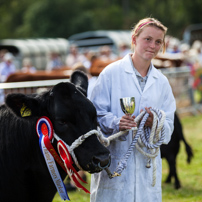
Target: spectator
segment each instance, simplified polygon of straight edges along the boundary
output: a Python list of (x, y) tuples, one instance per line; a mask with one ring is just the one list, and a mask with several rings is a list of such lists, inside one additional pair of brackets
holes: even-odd
[(179, 50), (180, 42), (177, 38), (171, 37), (167, 38), (168, 41), (167, 42), (167, 47), (166, 52), (169, 53), (175, 54), (176, 53), (180, 53), (180, 48)]
[(97, 58), (96, 54), (92, 51), (89, 51), (86, 55), (86, 59), (83, 63), (83, 64), (87, 69), (91, 69), (90, 68), (92, 65), (93, 61)]
[(189, 44), (183, 43), (179, 46), (179, 49), (182, 55), (182, 61), (183, 59), (181, 66), (189, 66), (191, 69), (192, 65), (193, 65), (191, 60), (189, 54), (190, 47)]
[(90, 69), (95, 61), (98, 59), (99, 59), (99, 58), (96, 53), (90, 51), (87, 56), (87, 59), (83, 64), (86, 68), (90, 70)]
[(51, 54), (50, 52), (50, 57), (46, 67), (46, 70), (52, 71), (50, 70), (56, 70), (62, 67), (63, 66), (62, 61), (58, 53), (54, 52), (52, 52)]
[(119, 57), (117, 55), (113, 53), (110, 47), (106, 45), (107, 46), (102, 46), (100, 49), (100, 54), (99, 58), (104, 61), (112, 61), (117, 59)]
[(23, 61), (23, 66), (21, 70), (22, 72), (27, 73), (35, 73), (36, 71), (36, 69), (32, 64), (31, 60), (28, 58), (24, 58)]
[(202, 42), (198, 40), (195, 40), (192, 45), (191, 49), (193, 50), (191, 51), (195, 51), (196, 62), (198, 62), (202, 68)]
[(120, 50), (119, 57), (122, 58), (129, 53), (131, 53), (131, 51), (129, 47), (128, 48), (127, 44), (124, 43), (120, 45)]
[(66, 60), (66, 65), (71, 68), (73, 67), (73, 65), (79, 62), (83, 64), (84, 62), (85, 60), (86, 62), (86, 57), (82, 54), (78, 53), (78, 49), (77, 46), (73, 45), (70, 47), (70, 53), (67, 55)]
[[(5, 53), (3, 57), (3, 61), (0, 64), (0, 82), (5, 82), (8, 76), (16, 71), (16, 68), (14, 64), (13, 63), (13, 55), (11, 53), (7, 52), (8, 53)], [(0, 89), (0, 103), (1, 105), (4, 101), (4, 90), (2, 89)]]
[(16, 70), (16, 68), (13, 62), (13, 58), (14, 58), (12, 54), (8, 52), (8, 53), (5, 54), (3, 58), (3, 62), (0, 63), (0, 81), (2, 82), (6, 81), (7, 78), (10, 74), (15, 72)]
[(3, 62), (4, 55), (9, 51), (5, 49), (1, 49), (3, 50), (0, 50), (0, 62)]

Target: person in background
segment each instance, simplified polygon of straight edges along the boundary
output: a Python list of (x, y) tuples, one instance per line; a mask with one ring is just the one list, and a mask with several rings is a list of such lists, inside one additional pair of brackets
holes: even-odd
[(79, 53), (78, 50), (77, 46), (75, 45), (71, 45), (70, 49), (70, 53), (67, 55), (66, 60), (66, 65), (71, 68), (73, 68), (73, 65), (79, 62), (83, 64), (87, 59), (86, 58), (84, 55)]
[(86, 56), (86, 60), (82, 63), (87, 69), (90, 69), (94, 61), (96, 60), (97, 56), (95, 52), (91, 51), (90, 51), (84, 56)]
[(200, 90), (201, 82), (202, 84), (201, 78), (202, 60), (202, 42), (198, 40), (195, 40), (189, 50), (188, 55), (186, 59), (191, 62), (191, 76), (189, 79), (192, 86), (193, 91), (192, 92), (190, 88), (190, 91), (192, 104), (195, 104), (194, 95), (194, 91), (197, 91), (199, 102), (202, 103), (202, 91)]
[(4, 55), (9, 51), (6, 49), (1, 49), (0, 52), (0, 62), (3, 62)]
[(197, 63), (198, 62), (201, 68), (202, 66), (202, 42), (198, 40), (195, 40), (192, 45), (191, 47), (191, 51), (194, 51), (195, 57), (195, 62)]
[[(166, 117), (164, 124), (165, 130), (165, 138), (163, 143), (166, 144), (170, 141), (174, 126), (174, 113), (176, 109), (176, 105), (172, 90), (168, 80), (163, 74), (154, 67), (151, 61), (161, 49), (165, 47), (165, 36), (168, 29), (160, 22), (153, 18), (146, 18), (139, 21), (132, 31), (132, 35), (131, 39), (133, 52), (132, 54), (128, 54), (122, 59), (112, 63), (105, 68), (100, 74), (95, 85), (90, 98), (97, 110), (97, 120), (102, 132), (107, 137), (120, 131), (130, 130), (125, 138), (112, 141), (108, 148), (111, 154), (111, 164), (109, 168), (112, 172), (116, 170), (118, 163), (126, 153), (132, 141), (132, 132), (130, 129), (137, 126), (134, 119), (142, 110), (146, 110), (149, 115), (145, 125), (150, 130), (153, 123), (153, 116), (150, 107), (165, 111)], [(159, 153), (156, 159), (157, 170), (156, 171), (156, 184), (152, 187), (153, 173), (153, 166), (151, 163), (151, 168), (146, 168), (147, 159), (135, 147), (128, 160), (126, 169), (122, 172), (121, 176), (110, 179), (105, 171), (91, 175), (91, 189), (90, 202), (109, 202), (113, 201), (120, 202), (162, 202), (162, 197), (161, 183), (162, 179), (162, 161)], [(120, 98), (125, 97), (135, 97), (135, 111), (132, 116), (124, 115), (120, 105)]]
[(62, 61), (58, 53), (54, 52), (50, 53), (49, 59), (46, 67), (46, 71), (47, 69), (48, 71), (60, 69), (63, 65)]
[(122, 58), (129, 53), (131, 53), (131, 50), (130, 49), (126, 43), (122, 43), (119, 48), (120, 49), (119, 52), (119, 57)]
[(109, 47), (111, 46), (104, 45), (106, 46), (102, 46), (100, 49), (100, 53), (99, 58), (104, 61), (113, 61), (119, 58), (118, 57), (118, 56), (112, 52), (111, 48)]
[(9, 52), (5, 53), (5, 54), (3, 58), (3, 60), (0, 64), (0, 80), (1, 82), (5, 82), (7, 78), (10, 74), (15, 72), (16, 71), (16, 67), (13, 62), (14, 57), (12, 53)]
[[(16, 68), (13, 62), (13, 60), (14, 56), (9, 52), (6, 52), (3, 57), (3, 61), (0, 64), (0, 82), (2, 83), (6, 81), (9, 75), (15, 72), (16, 70)], [(0, 89), (0, 104), (4, 103), (4, 90), (2, 89)]]
[(180, 53), (180, 48), (179, 50), (180, 45), (180, 41), (176, 38), (170, 36), (166, 36), (166, 47), (167, 45), (166, 51), (167, 53), (174, 54)]
[(22, 63), (23, 65), (22, 69), (20, 70), (24, 73), (35, 73), (36, 72), (36, 68), (32, 65), (31, 59), (26, 57), (27, 58), (24, 58)]

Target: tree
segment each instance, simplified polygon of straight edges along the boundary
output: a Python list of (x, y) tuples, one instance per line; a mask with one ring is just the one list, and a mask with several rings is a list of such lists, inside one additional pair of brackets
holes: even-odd
[[(70, 35), (71, 34), (75, 33), (76, 29), (76, 26), (78, 26), (78, 19), (81, 14), (80, 5), (79, 5), (77, 0), (72, 1), (70, 0), (56, 0), (58, 1), (50, 0), (44, 0), (42, 1), (38, 1), (28, 8), (28, 9), (25, 14), (24, 19), (24, 24), (20, 29), (20, 33), (26, 35), (24, 36), (39, 37), (66, 37)], [(86, 21), (87, 17), (85, 17)]]
[(0, 5), (0, 19), (1, 17), (0, 24), (0, 30), (1, 30), (0, 34), (0, 38), (15, 38), (19, 37), (17, 33), (17, 30), (19, 26), (23, 24), (23, 20), (24, 12), (28, 6), (34, 2), (33, 0), (28, 1), (24, 0), (18, 0), (20, 1), (12, 0), (1, 0)]
[(153, 17), (158, 19), (168, 27), (168, 34), (179, 38), (182, 37), (184, 29), (189, 25), (202, 22), (202, 16), (200, 15), (202, 11), (201, 0), (151, 0), (134, 1), (126, 0), (104, 0), (100, 1), (90, 0), (56, 0), (58, 1), (50, 0), (1, 0), (0, 5), (0, 15), (1, 19), (0, 24), (0, 38), (45, 37), (60, 37), (67, 38), (73, 34), (86, 31), (104, 29), (110, 30), (115, 29), (130, 29), (141, 19), (145, 17)]

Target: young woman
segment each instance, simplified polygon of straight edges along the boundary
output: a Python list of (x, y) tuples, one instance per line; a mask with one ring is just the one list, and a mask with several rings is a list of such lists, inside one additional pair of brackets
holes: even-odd
[[(176, 105), (172, 90), (166, 77), (152, 65), (151, 61), (161, 49), (165, 47), (165, 37), (167, 29), (161, 22), (153, 18), (146, 18), (139, 21), (132, 31), (132, 48), (134, 48), (134, 52), (125, 56), (124, 58), (111, 64), (103, 70), (98, 79), (91, 96), (91, 99), (95, 106), (97, 111), (99, 125), (103, 133), (107, 136), (109, 136), (122, 130), (129, 129), (136, 126), (134, 119), (140, 112), (141, 110), (145, 110), (150, 114), (145, 125), (151, 128), (153, 121), (153, 116), (150, 110), (150, 106), (164, 111), (166, 115), (166, 119), (164, 123), (166, 136), (164, 140), (165, 144), (169, 142), (173, 131), (173, 127), (174, 113), (176, 109)], [(155, 186), (152, 186), (152, 168), (146, 168), (147, 159), (135, 149), (128, 160), (126, 169), (122, 172), (121, 176), (110, 179), (105, 171), (92, 175), (91, 182), (91, 202), (153, 202), (158, 202), (162, 201), (161, 190), (161, 179), (162, 171), (160, 153), (157, 157), (157, 177)], [(112, 141), (109, 147), (112, 160), (110, 170), (115, 172), (118, 163), (126, 152), (132, 141), (132, 132), (130, 131), (124, 142), (119, 139)], [(124, 114), (121, 109), (120, 98), (124, 97), (135, 97), (136, 106), (135, 111), (132, 117)]]

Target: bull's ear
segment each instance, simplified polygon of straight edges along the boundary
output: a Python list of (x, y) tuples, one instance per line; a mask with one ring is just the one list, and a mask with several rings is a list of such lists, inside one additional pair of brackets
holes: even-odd
[(70, 80), (85, 96), (87, 96), (88, 80), (88, 78), (86, 74), (80, 71), (76, 71), (72, 73)]
[(25, 117), (29, 117), (36, 116), (40, 114), (40, 108), (39, 103), (36, 98), (32, 97), (22, 94), (10, 94), (6, 97), (5, 102), (5, 104), (18, 116), (23, 118)]

